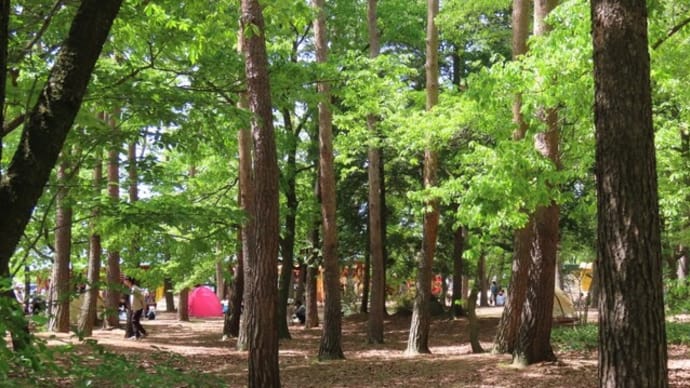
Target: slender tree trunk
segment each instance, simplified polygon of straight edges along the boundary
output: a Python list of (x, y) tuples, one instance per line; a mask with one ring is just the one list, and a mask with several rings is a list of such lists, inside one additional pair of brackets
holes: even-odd
[[(330, 108), (330, 84), (321, 80), (318, 84), (318, 91), (321, 99), (318, 105), (319, 115), (319, 132), (321, 205), (323, 228), (323, 254), (325, 271), (324, 276), (324, 284), (325, 298), (323, 331), (318, 356), (319, 360), (344, 359), (342, 348), (342, 331), (341, 292), (339, 282), (339, 269), (337, 253), (336, 196), (335, 177), (332, 132), (332, 114)], [(328, 46), (326, 32), (325, 0), (312, 0), (312, 5), (319, 14), (314, 21), (314, 34), (316, 49), (316, 59), (318, 63), (326, 63)]]
[[(39, 94), (35, 105), (27, 115), (20, 140), (9, 166), (1, 171), (5, 173), (0, 179), (0, 229), (0, 278), (10, 278), (9, 263), (53, 168), (80, 106), (95, 63), (99, 56), (112, 24), (120, 8), (122, 0), (82, 0), (73, 19), (67, 38), (62, 45), (43, 89)], [(3, 2), (3, 14), (9, 15), (8, 2)]]
[[(248, 350), (248, 334), (249, 330), (246, 315), (241, 312), (245, 309), (242, 304), (250, 300), (252, 293), (251, 288), (252, 284), (250, 280), (253, 275), (253, 261), (249, 260), (255, 256), (254, 235), (254, 187), (252, 167), (253, 163), (252, 155), (253, 143), (250, 128), (241, 128), (238, 132), (239, 178), (240, 193), (239, 205), (247, 217), (246, 221), (240, 229), (241, 253), (242, 265), (237, 268), (242, 269), (242, 294), (239, 305), (233, 305), (234, 313), (240, 308), (238, 317), (240, 318), (237, 345), (238, 350)], [(248, 97), (246, 92), (239, 93), (238, 107), (242, 109), (249, 109)], [(239, 33), (238, 48), (243, 55), (244, 39), (242, 28)]]
[[(122, 283), (120, 265), (120, 255), (118, 249), (109, 248), (107, 260), (108, 264), (106, 272), (107, 280), (106, 309), (112, 312), (108, 317), (108, 326), (116, 328), (119, 324), (119, 318), (116, 312), (120, 302)], [(120, 147), (119, 142), (117, 139), (108, 154), (108, 186), (107, 190), (111, 203), (116, 204), (120, 199), (119, 190), (119, 161)], [(104, 118), (108, 123), (114, 132), (118, 132), (114, 118), (109, 115), (104, 115)]]
[(477, 284), (476, 286), (479, 290), (479, 303), (481, 307), (485, 307), (489, 306), (489, 303), (487, 295), (488, 283), (487, 279), (486, 266), (486, 252), (482, 251), (479, 258), (477, 268), (477, 278), (476, 280)]
[[(91, 228), (87, 276), (86, 295), (82, 305), (78, 323), (78, 330), (86, 337), (91, 337), (97, 317), (100, 285), (100, 274), (102, 255), (101, 235), (95, 230), (98, 224), (98, 219), (100, 212), (99, 206), (96, 203), (91, 213), (90, 230)], [(102, 163), (100, 155), (96, 159), (93, 174), (93, 183), (96, 195), (100, 195), (101, 190), (102, 172)]]
[[(307, 263), (306, 284), (306, 313), (305, 328), (310, 328), (317, 327), (319, 323), (317, 292), (317, 278), (319, 274), (320, 253), (318, 248), (320, 244), (319, 232), (320, 226), (316, 221), (312, 227), (310, 235), (311, 249), (310, 256)], [(314, 186), (315, 196), (319, 203), (321, 200), (319, 180), (317, 175)]]
[(452, 296), (451, 299), (451, 313), (454, 318), (458, 318), (464, 315), (462, 304), (463, 296), (462, 278), (464, 270), (463, 269), (463, 258), (466, 233), (466, 229), (461, 226), (456, 228), (454, 234), (453, 268)]
[(55, 254), (50, 289), (50, 302), (53, 307), (48, 330), (65, 333), (69, 332), (70, 326), (69, 314), (70, 296), (70, 263), (72, 219), (72, 208), (69, 203), (68, 174), (68, 155), (63, 153), (63, 159), (58, 168), (57, 173), (58, 187), (56, 207)]
[(597, 276), (601, 290), (599, 297), (599, 387), (668, 387), (668, 375), (663, 292), (660, 226), (650, 79), (650, 61), (648, 48), (646, 3), (641, 1), (593, 0), (591, 4), (595, 91), (594, 115), (596, 130), (596, 176), (598, 208)]
[[(431, 209), (424, 213), (422, 251), (418, 259), (418, 269), (416, 285), (416, 294), (411, 325), (406, 352), (409, 355), (424, 353), (430, 353), (428, 343), (430, 320), (430, 311), (432, 267), (435, 251), (440, 213), (437, 198), (426, 201), (426, 207)], [(438, 47), (439, 49), (438, 30), (434, 20), (439, 11), (439, 0), (428, 0), (426, 50), (426, 108), (429, 112), (438, 102), (439, 86)], [(436, 151), (431, 148), (426, 148), (424, 155), (424, 188), (430, 188), (437, 184), (438, 156)]]
[(265, 37), (265, 29), (261, 6), (257, 0), (242, 0), (241, 24), (244, 31), (251, 29), (255, 33), (243, 35), (243, 50), (245, 57), (245, 71), (250, 111), (254, 114), (251, 122), (254, 144), (254, 212), (250, 215), (256, 220), (262, 220), (254, 223), (255, 256), (250, 256), (246, 259), (252, 275), (245, 279), (250, 284), (251, 298), (246, 301), (245, 313), (248, 324), (249, 366), (248, 387), (280, 387), (278, 356), (278, 338), (276, 305), (278, 301), (277, 283), (277, 261), (279, 245), (279, 178), (272, 110)]
[[(368, 211), (370, 244), (369, 252), (371, 265), (371, 306), (368, 317), (368, 342), (372, 344), (379, 344), (384, 342), (384, 329), (385, 293), (385, 278), (383, 244), (381, 219), (383, 214), (381, 210), (381, 162), (378, 141), (377, 118), (371, 113), (367, 118), (367, 123), (370, 141), (374, 144), (369, 146), (368, 155), (369, 162), (368, 169), (369, 191), (369, 207)], [(379, 54), (379, 35), (377, 27), (377, 0), (368, 0), (368, 25), (370, 57), (375, 59)]]
[(244, 256), (242, 238), (242, 227), (238, 231), (238, 237), (237, 264), (234, 269), (234, 277), (233, 290), (228, 313), (229, 317), (224, 334), (239, 338), (240, 332), (240, 326), (242, 310), (242, 302), (244, 294)]
[(279, 281), (278, 322), (278, 333), (280, 339), (291, 339), (287, 322), (288, 322), (287, 308), (293, 271), (295, 238), (296, 219), (299, 205), (296, 190), (296, 160), (297, 146), (299, 139), (299, 129), (295, 129), (292, 123), (290, 112), (285, 108), (283, 111), (283, 119), (286, 132), (292, 137), (288, 140), (287, 155), (287, 162), (284, 169), (285, 193), (287, 209), (285, 216), (285, 224), (283, 230), (283, 236), (280, 240), (281, 253), (282, 259), (282, 270)]

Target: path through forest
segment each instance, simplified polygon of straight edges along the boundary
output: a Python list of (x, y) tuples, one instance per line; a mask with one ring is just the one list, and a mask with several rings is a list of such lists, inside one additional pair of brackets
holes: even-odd
[[(468, 341), (466, 320), (435, 319), (432, 323), (430, 335), (431, 354), (407, 358), (403, 353), (406, 346), (410, 316), (393, 316), (385, 320), (385, 345), (366, 345), (366, 319), (362, 316), (349, 316), (343, 322), (343, 345), (346, 361), (317, 362), (316, 357), (321, 332), (321, 328), (305, 329), (300, 326), (291, 326), (292, 340), (282, 341), (280, 353), (281, 380), (284, 387), (521, 387), (529, 388), (546, 387), (597, 387), (596, 352), (557, 352), (560, 361), (554, 363), (543, 363), (520, 369), (510, 367), (510, 357), (506, 355), (472, 354)], [(155, 353), (168, 353), (183, 356), (173, 358), (180, 369), (202, 371), (219, 376), (231, 387), (242, 387), (246, 385), (247, 369), (247, 354), (235, 350), (235, 338), (222, 342), (222, 319), (193, 320), (189, 322), (178, 322), (173, 314), (161, 313), (156, 320), (143, 322), (150, 335), (141, 341), (124, 340), (124, 330), (95, 330), (94, 339), (112, 351), (140, 359), (142, 367), (151, 369)], [(690, 350), (686, 347), (670, 346), (669, 351), (669, 367), (672, 387), (690, 387)], [(480, 311), (482, 347), (489, 349), (498, 321), (494, 310)], [(67, 335), (58, 335), (51, 343), (77, 341)]]

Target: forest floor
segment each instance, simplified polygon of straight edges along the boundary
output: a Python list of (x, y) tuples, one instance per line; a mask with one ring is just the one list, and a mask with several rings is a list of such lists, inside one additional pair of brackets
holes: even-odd
[[(320, 342), (321, 328), (308, 329), (296, 325), (290, 327), (292, 339), (281, 341), (279, 361), (281, 382), (284, 387), (521, 387), (529, 388), (546, 387), (597, 387), (597, 351), (556, 351), (559, 362), (542, 363), (523, 368), (512, 367), (510, 355), (497, 355), (489, 353), (473, 354), (469, 345), (466, 319), (437, 318), (432, 321), (429, 339), (431, 354), (409, 357), (404, 354), (409, 330), (410, 316), (393, 315), (385, 320), (385, 345), (367, 345), (366, 340), (366, 318), (360, 314), (343, 319), (343, 348), (346, 360), (340, 361), (318, 362), (316, 358)], [(222, 319), (194, 319), (190, 322), (178, 322), (171, 313), (159, 313), (157, 320), (142, 322), (150, 335), (140, 341), (126, 340), (122, 329), (94, 331), (93, 339), (110, 351), (139, 361), (142, 368), (155, 369), (155, 361), (162, 353), (170, 355), (179, 370), (201, 373), (210, 373), (218, 377), (230, 387), (246, 387), (247, 371), (247, 353), (235, 350), (235, 339), (222, 341)], [(690, 351), (689, 347), (669, 346), (669, 374), (671, 387), (690, 387)], [(480, 321), (480, 339), (484, 349), (490, 349), (498, 321), (496, 309), (478, 310)], [(53, 344), (78, 343), (77, 339), (66, 334), (59, 334), (48, 342)]]

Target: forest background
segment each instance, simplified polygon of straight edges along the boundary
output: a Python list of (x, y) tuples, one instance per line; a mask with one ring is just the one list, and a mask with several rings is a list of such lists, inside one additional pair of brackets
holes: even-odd
[[(596, 255), (596, 216), (591, 29), (589, 2), (565, 0), (549, 14), (550, 33), (529, 38), (529, 53), (512, 61), (510, 1), (445, 1), (436, 21), (439, 28), (439, 98), (433, 110), (426, 107), (425, 49), (427, 4), (422, 1), (386, 1), (379, 4), (377, 24), (382, 52), (371, 59), (364, 1), (332, 1), (327, 4), (329, 47), (328, 62), (318, 62), (312, 32), (314, 11), (305, 1), (266, 1), (263, 7), (280, 180), (280, 260), (285, 266), (319, 266), (319, 198), (315, 193), (318, 170), (318, 83), (329, 80), (332, 95), (339, 265), (369, 261), (368, 152), (371, 147), (380, 150), (384, 205), (386, 284), (395, 289), (413, 278), (430, 198), (438, 201), (440, 217), (433, 272), (449, 276), (460, 259), (464, 275), (486, 281), (494, 277), (505, 284), (510, 277), (514, 232), (525, 224), (529, 213), (553, 200), (560, 206), (558, 258), (561, 265), (592, 262)], [(238, 256), (238, 231), (246, 217), (241, 208), (238, 130), (250, 127), (250, 115), (238, 105), (245, 87), (244, 59), (237, 49), (239, 9), (233, 1), (202, 3), (125, 1), (113, 25), (55, 169), (7, 266), (9, 278), (28, 284), (54, 276), (58, 261), (72, 272), (70, 290), (86, 279), (92, 239), (97, 234), (110, 262), (151, 288), (166, 283), (166, 289), (183, 292), (198, 283), (233, 283)], [(690, 198), (690, 136), (688, 120), (688, 3), (653, 1), (648, 4), (654, 118), (665, 280), (670, 312), (686, 311)], [(75, 2), (15, 1), (10, 9), (7, 72), (2, 149), (3, 176), (19, 143), (24, 117), (36, 102), (77, 8)], [(547, 129), (541, 117), (543, 107), (557, 107), (560, 135), (558, 167), (542, 157), (531, 141), (514, 141), (513, 100), (519, 92), (530, 139)], [(438, 153), (438, 182), (433, 188), (423, 186), (425, 149)], [(373, 134), (366, 122), (374, 115), (377, 129)], [(107, 179), (99, 170), (105, 160)]]

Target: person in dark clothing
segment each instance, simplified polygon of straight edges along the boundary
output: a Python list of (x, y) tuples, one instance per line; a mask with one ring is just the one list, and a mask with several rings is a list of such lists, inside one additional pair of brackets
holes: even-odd
[(142, 290), (135, 284), (132, 278), (128, 277), (124, 278), (124, 283), (130, 290), (130, 303), (129, 303), (132, 315), (131, 326), (132, 335), (127, 339), (138, 340), (146, 336), (147, 333), (140, 321), (145, 307), (145, 303)]
[(295, 302), (296, 308), (294, 314), (296, 319), (298, 320), (300, 324), (304, 324), (306, 320), (306, 309), (304, 305), (299, 301)]

